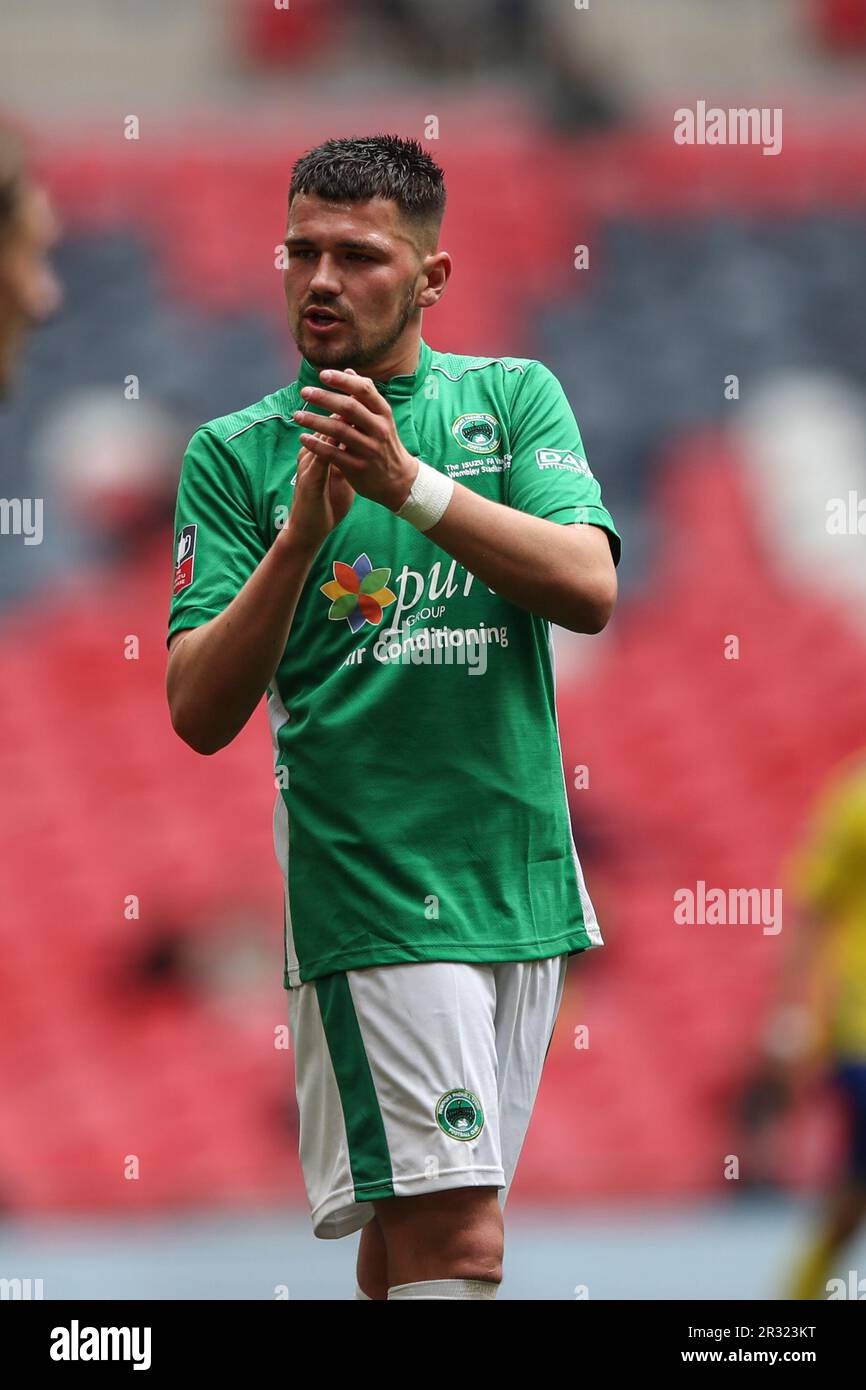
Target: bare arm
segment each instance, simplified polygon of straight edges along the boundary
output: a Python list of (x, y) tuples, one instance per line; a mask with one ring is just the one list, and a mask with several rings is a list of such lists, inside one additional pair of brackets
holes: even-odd
[(298, 599), (321, 541), (347, 512), (354, 495), (342, 476), (304, 451), (300, 453), (298, 475), (288, 523), (246, 583), (222, 613), (201, 626), (175, 633), (170, 644), (167, 677), (167, 694), (173, 728), (193, 750), (205, 755), (215, 753), (232, 741), (248, 721), (278, 667), (288, 639)]
[(245, 585), (222, 613), (199, 627), (174, 633), (170, 644), (167, 677), (167, 692), (173, 727), (180, 737), (198, 753), (211, 754), (228, 744), (245, 725), (272, 678), (285, 648), (300, 593), (316, 551), (295, 544), (287, 526)]
[[(616, 571), (605, 531), (592, 524), (562, 525), (484, 498), (455, 481), (452, 497), (440, 521), (427, 532), (430, 538), (489, 587), (513, 603), (572, 630), (591, 634), (602, 630), (611, 615), (617, 596)], [(324, 408), (340, 407), (328, 420), (310, 411), (296, 410), (295, 421), (318, 435), (301, 434), (301, 442), (324, 462), (334, 463), (359, 493), (396, 512), (406, 500), (419, 466), (400, 441), (391, 409), (370, 380), (354, 373), (322, 372), (321, 377), (349, 395), (307, 386), (300, 392), (305, 401)]]
[(617, 594), (617, 578), (606, 531), (590, 524), (564, 525), (530, 515), (482, 497), (456, 482), (451, 500), (441, 519), (427, 534), (450, 555), (502, 597), (557, 624), (577, 632), (596, 633), (604, 627), (613, 612)]

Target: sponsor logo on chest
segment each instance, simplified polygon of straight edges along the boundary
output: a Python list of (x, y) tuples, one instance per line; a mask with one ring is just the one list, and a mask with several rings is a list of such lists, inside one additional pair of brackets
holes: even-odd
[(391, 567), (374, 567), (367, 553), (363, 551), (352, 564), (342, 561), (332, 561), (333, 579), (320, 586), (320, 591), (331, 603), (326, 617), (335, 622), (346, 621), (354, 634), (367, 625), (379, 626), (387, 612), (391, 629), (396, 630), (402, 623), (441, 617), (445, 610), (444, 603), (434, 607), (438, 600), (469, 595), (475, 577), (452, 559), (443, 578), (441, 562), (435, 561), (426, 574), (404, 565), (393, 580)]

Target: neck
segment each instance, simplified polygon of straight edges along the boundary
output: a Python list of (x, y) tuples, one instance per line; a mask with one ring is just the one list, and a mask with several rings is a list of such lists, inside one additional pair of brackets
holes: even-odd
[(421, 336), (420, 326), (407, 338), (403, 336), (380, 358), (366, 364), (362, 370), (362, 374), (376, 380), (384, 382), (395, 376), (412, 375), (417, 371), (420, 359), (420, 346)]
[(420, 333), (416, 333), (409, 344), (402, 340), (372, 360), (361, 362), (353, 358), (346, 360), (326, 362), (317, 364), (304, 357), (298, 373), (301, 385), (319, 385), (319, 372), (327, 368), (342, 370), (353, 369), (361, 375), (378, 382), (383, 390), (404, 394), (414, 389), (422, 359), (430, 350), (420, 337)]

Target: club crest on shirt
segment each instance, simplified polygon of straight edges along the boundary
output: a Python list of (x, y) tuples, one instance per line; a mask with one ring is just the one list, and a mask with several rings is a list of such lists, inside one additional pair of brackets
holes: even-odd
[(197, 530), (197, 523), (183, 527), (179, 534), (173, 590), (175, 595), (191, 584), (193, 580)]
[(497, 417), (484, 413), (470, 413), (460, 415), (451, 426), (453, 436), (461, 446), (475, 453), (493, 453), (501, 441), (501, 427)]
[(454, 1089), (441, 1096), (436, 1105), (435, 1114), (438, 1125), (445, 1134), (457, 1140), (466, 1141), (476, 1138), (480, 1133), (484, 1124), (483, 1112), (478, 1098), (470, 1091), (463, 1089)]

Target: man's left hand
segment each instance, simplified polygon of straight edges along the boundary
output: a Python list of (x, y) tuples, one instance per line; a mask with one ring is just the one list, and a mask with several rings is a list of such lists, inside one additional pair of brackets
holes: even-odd
[(301, 435), (301, 443), (315, 456), (338, 467), (357, 493), (396, 512), (406, 500), (419, 467), (418, 459), (409, 453), (400, 441), (391, 407), (371, 380), (354, 372), (329, 369), (319, 373), (324, 387), (303, 387), (300, 394), (306, 402), (333, 413), (327, 418), (308, 410), (294, 411), (294, 421), (312, 431)]

